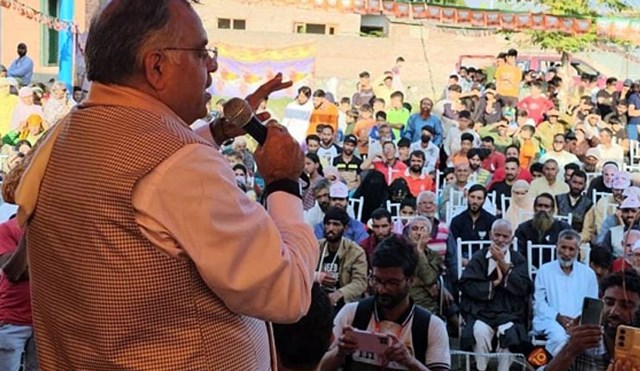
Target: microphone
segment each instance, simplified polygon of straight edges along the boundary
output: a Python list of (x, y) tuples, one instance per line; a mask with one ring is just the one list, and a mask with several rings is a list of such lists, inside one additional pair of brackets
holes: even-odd
[(234, 126), (242, 128), (246, 132), (262, 146), (266, 140), (267, 133), (267, 129), (258, 118), (254, 115), (253, 110), (245, 100), (238, 98), (232, 98), (224, 104), (223, 109), (224, 118)]
[[(246, 132), (262, 146), (266, 140), (267, 134), (267, 129), (258, 118), (254, 115), (253, 110), (247, 102), (240, 98), (232, 98), (223, 105), (223, 114), (225, 119), (234, 126), (242, 128)], [(301, 189), (306, 190), (311, 184), (308, 175), (303, 172), (299, 178), (302, 182)]]

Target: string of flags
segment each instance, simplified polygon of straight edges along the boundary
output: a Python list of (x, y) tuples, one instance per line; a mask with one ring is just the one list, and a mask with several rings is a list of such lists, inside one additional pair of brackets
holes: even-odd
[(296, 6), (334, 11), (351, 12), (364, 15), (384, 15), (393, 17), (427, 21), (445, 25), (452, 25), (508, 31), (535, 30), (556, 31), (568, 34), (581, 34), (588, 33), (591, 29), (593, 21), (589, 18), (569, 17), (537, 13), (518, 13), (495, 10), (475, 9), (442, 5), (434, 5), (423, 2), (408, 2), (392, 0), (272, 0), (264, 2), (276, 5)]
[(0, 0), (0, 6), (5, 8), (14, 10), (22, 16), (39, 23), (51, 29), (61, 32), (65, 32), (78, 33), (78, 26), (72, 22), (62, 20), (58, 18), (47, 15), (27, 5), (15, 0)]

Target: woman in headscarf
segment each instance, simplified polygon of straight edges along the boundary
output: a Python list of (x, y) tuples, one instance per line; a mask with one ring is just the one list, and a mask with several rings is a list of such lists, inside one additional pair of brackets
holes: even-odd
[(389, 190), (384, 175), (378, 171), (370, 170), (368, 174), (361, 183), (354, 193), (353, 198), (357, 199), (363, 196), (362, 215), (360, 222), (367, 223), (370, 218), (372, 212), (378, 208), (386, 208), (386, 203), (389, 198)]
[(34, 114), (29, 116), (26, 121), (26, 126), (20, 133), (18, 140), (20, 141), (24, 140), (28, 141), (32, 145), (34, 145), (40, 137), (41, 137), (45, 130), (45, 126), (42, 116)]
[(529, 214), (533, 214), (533, 200), (528, 195), (530, 184), (523, 180), (518, 180), (512, 184), (511, 200), (510, 204), (505, 214), (504, 218), (510, 221), (514, 226), (518, 226), (520, 223), (520, 214), (528, 213)]
[(19, 102), (19, 98), (17, 96), (10, 94), (10, 86), (9, 81), (5, 78), (0, 78), (0, 136), (4, 136), (8, 133), (15, 108)]
[(76, 104), (76, 103), (67, 92), (67, 88), (64, 82), (56, 81), (51, 88), (51, 94), (48, 100), (43, 104), (43, 115), (45, 127), (48, 128), (54, 125), (66, 115)]
[[(26, 121), (28, 117), (34, 114), (42, 116), (42, 107), (38, 105), (34, 104), (34, 93), (32, 87), (23, 87), (19, 90), (19, 94), (20, 101), (16, 106), (13, 114), (11, 124), (9, 128), (9, 132), (14, 131), (22, 131), (26, 126)], [(5, 136), (7, 133), (3, 133)]]

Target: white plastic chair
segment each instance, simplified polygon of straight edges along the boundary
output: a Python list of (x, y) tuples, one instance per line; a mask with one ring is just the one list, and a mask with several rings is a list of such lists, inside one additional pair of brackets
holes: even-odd
[(611, 196), (612, 194), (613, 193), (605, 192), (601, 192), (593, 191), (592, 194), (592, 201), (594, 205), (598, 203), (597, 202), (600, 198), (605, 197)]
[(393, 203), (389, 200), (387, 200), (386, 205), (386, 207), (389, 212), (392, 216), (400, 216), (400, 203)]
[[(531, 241), (527, 241), (527, 260), (529, 277), (534, 280), (538, 270), (542, 265), (548, 262), (552, 261), (556, 259), (556, 245), (546, 244), (534, 244), (533, 245)], [(551, 256), (548, 258), (545, 257), (547, 251)], [(537, 251), (537, 257), (534, 258), (533, 253)]]
[(501, 199), (501, 207), (502, 215), (504, 216), (510, 205), (511, 201), (511, 197), (503, 195)]
[(359, 197), (361, 198), (349, 198), (348, 203), (349, 203), (349, 207), (353, 208), (356, 219), (360, 221), (362, 217), (362, 212), (364, 197)]
[(629, 140), (630, 152), (630, 162), (632, 166), (638, 163), (640, 163), (640, 142), (636, 141), (638, 140)]

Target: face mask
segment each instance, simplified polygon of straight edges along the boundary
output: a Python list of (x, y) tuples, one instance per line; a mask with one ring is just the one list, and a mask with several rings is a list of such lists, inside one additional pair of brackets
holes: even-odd
[(430, 142), (431, 138), (429, 135), (422, 135), (421, 138), (422, 143), (426, 144)]
[(235, 177), (236, 179), (236, 180), (239, 184), (246, 185), (246, 180), (244, 176), (240, 176), (240, 175)]

